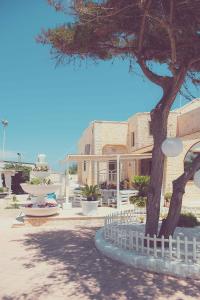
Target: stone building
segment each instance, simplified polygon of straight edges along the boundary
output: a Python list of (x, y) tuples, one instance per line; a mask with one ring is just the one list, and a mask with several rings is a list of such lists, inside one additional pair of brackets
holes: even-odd
[[(153, 145), (153, 139), (151, 133), (150, 112), (137, 113), (124, 122), (104, 121), (92, 121), (89, 126), (83, 133), (78, 143), (79, 154), (94, 154), (98, 155), (107, 154), (140, 154), (151, 153)], [(177, 137), (181, 138), (184, 146), (184, 150), (178, 157), (172, 158), (165, 158), (164, 176), (163, 185), (163, 193), (172, 191), (172, 181), (184, 172), (184, 166), (200, 149), (200, 99), (194, 99), (193, 101), (178, 109), (171, 111), (168, 121), (168, 137)], [(116, 180), (116, 161), (102, 162), (98, 163), (86, 161), (78, 164), (78, 174), (79, 182), (86, 183), (113, 182)], [(151, 159), (125, 161), (121, 166), (121, 179), (129, 178), (130, 179), (135, 175), (149, 175), (151, 167)], [(196, 187), (191, 179), (186, 188), (186, 192), (184, 196), (184, 203), (186, 206), (193, 205), (195, 206), (200, 205), (200, 190)]]

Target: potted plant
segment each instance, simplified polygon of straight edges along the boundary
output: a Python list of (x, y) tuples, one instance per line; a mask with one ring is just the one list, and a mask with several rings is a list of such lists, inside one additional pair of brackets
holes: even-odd
[(98, 197), (99, 199), (99, 193), (98, 186), (96, 185), (85, 185), (82, 189), (81, 187), (81, 192), (84, 198), (86, 199), (82, 199), (81, 203), (83, 215), (92, 216), (90, 215), (95, 215), (97, 212), (99, 202)]
[(147, 196), (148, 186), (149, 188), (150, 177), (148, 176), (134, 176), (133, 179), (133, 184), (134, 188), (138, 190), (138, 192), (137, 196), (133, 196), (130, 198), (130, 202), (136, 206), (136, 207), (141, 208), (145, 208), (146, 206)]

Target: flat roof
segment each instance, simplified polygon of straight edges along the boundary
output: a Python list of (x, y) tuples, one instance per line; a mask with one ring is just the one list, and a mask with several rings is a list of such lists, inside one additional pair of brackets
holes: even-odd
[(22, 162), (24, 161), (21, 162), (17, 161), (5, 160), (1, 160), (0, 163), (4, 163), (17, 164), (24, 164), (35, 165), (35, 163), (27, 162)]
[(148, 159), (152, 158), (152, 154), (150, 153), (146, 153), (148, 154), (119, 154), (101, 155), (89, 155), (71, 154), (67, 155), (65, 159), (61, 162), (66, 163), (70, 161), (75, 161), (79, 162), (84, 161), (104, 161), (115, 160), (119, 157), (120, 160), (133, 160), (144, 159)]

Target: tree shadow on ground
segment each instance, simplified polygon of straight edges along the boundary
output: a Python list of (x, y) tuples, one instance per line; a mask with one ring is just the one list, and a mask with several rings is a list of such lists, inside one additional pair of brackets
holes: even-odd
[[(185, 295), (186, 299), (190, 297), (195, 297), (192, 299), (200, 299), (200, 281), (190, 280), (183, 280), (158, 274), (154, 274), (135, 269), (113, 261), (105, 257), (95, 248), (94, 241), (94, 236), (97, 228), (91, 227), (79, 227), (74, 230), (52, 230), (35, 233), (26, 234), (25, 239), (18, 241), (24, 245), (27, 251), (33, 250), (35, 254), (30, 259), (30, 264), (24, 264), (24, 268), (33, 268), (38, 264), (44, 262), (55, 266), (55, 270), (47, 275), (49, 284), (45, 285), (38, 285), (36, 289), (30, 291), (32, 298), (28, 298), (24, 293), (24, 297), (12, 298), (14, 299), (36, 299), (40, 296), (50, 293), (51, 285), (56, 285), (58, 289), (64, 289), (69, 284), (71, 288), (70, 293), (65, 299), (78, 299), (105, 300), (125, 299), (138, 300), (148, 300), (157, 299), (162, 296), (165, 299), (171, 299), (174, 294), (179, 291)], [(176, 299), (182, 300), (181, 294)], [(12, 300), (5, 297), (1, 300)]]

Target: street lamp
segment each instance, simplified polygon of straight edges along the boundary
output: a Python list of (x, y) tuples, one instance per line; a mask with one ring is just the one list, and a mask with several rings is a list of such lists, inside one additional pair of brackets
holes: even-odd
[(8, 121), (6, 120), (2, 120), (1, 122), (3, 126), (3, 137), (2, 152), (2, 157), (4, 161), (5, 148), (6, 134), (6, 128), (8, 125)]
[(170, 157), (175, 157), (179, 155), (183, 150), (183, 144), (181, 140), (182, 139), (176, 138), (169, 138), (165, 139), (161, 146), (162, 152), (163, 152), (165, 156)]
[(22, 159), (21, 161), (21, 155), (22, 157), (21, 153), (17, 153), (18, 159), (18, 163), (22, 164), (21, 163)]

